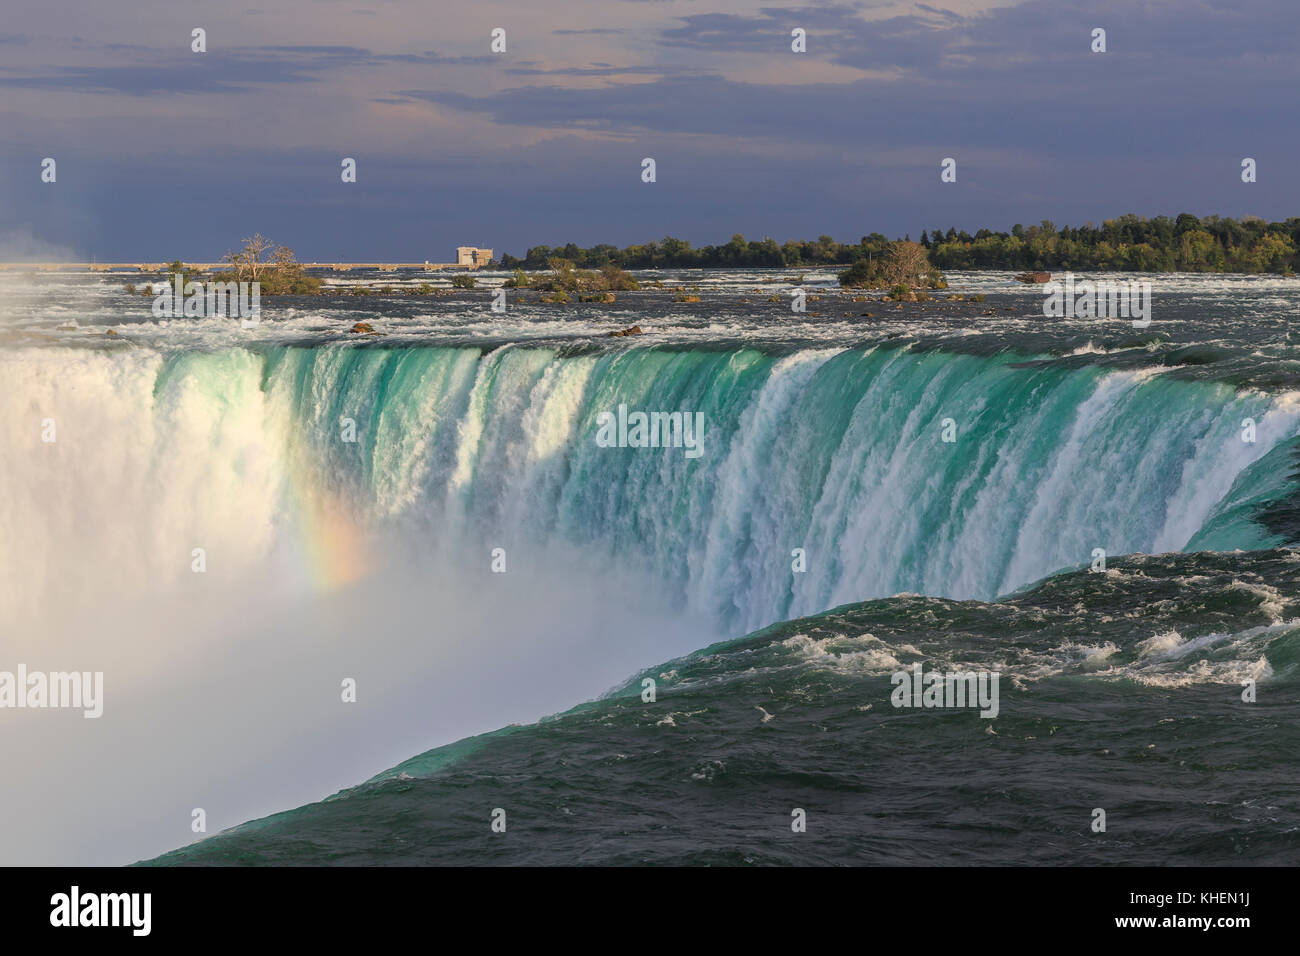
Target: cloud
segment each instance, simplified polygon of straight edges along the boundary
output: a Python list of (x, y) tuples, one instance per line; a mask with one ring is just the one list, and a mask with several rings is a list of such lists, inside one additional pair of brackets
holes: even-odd
[(489, 62), (489, 57), (443, 57), (435, 53), (380, 54), (350, 46), (272, 46), (215, 51), (201, 55), (189, 54), (175, 55), (160, 62), (155, 52), (146, 47), (120, 44), (111, 47), (114, 51), (133, 53), (140, 64), (49, 67), (39, 71), (25, 71), (14, 67), (0, 68), (0, 87), (137, 96), (170, 93), (246, 93), (264, 85), (312, 83), (336, 79), (344, 71), (397, 64), (454, 65)]
[[(485, 219), (493, 224), (483, 244), (641, 238), (669, 231), (702, 241), (723, 240), (737, 229), (780, 236), (993, 225), (1042, 219), (1096, 221), (1123, 212), (1251, 212), (1282, 219), (1300, 207), (1300, 188), (1285, 171), (1300, 142), (1290, 117), (1300, 68), (1294, 56), (1293, 0), (1084, 0), (1068, 9), (1048, 0), (790, 4), (743, 0), (593, 5), (562, 0), (542, 12), (510, 0), (483, 9), (509, 12), (510, 53), (490, 55), (483, 12), (452, 10), (430, 27), (421, 6), (396, 0), (370, 21), (352, 17), (345, 2), (269, 13), (246, 33), (262, 44), (162, 55), (127, 32), (52, 42), (53, 21), (25, 15), (6, 24), (13, 37), (0, 68), (0, 122), (15, 133), (0, 145), (0, 165), (11, 171), (13, 216), (45, 226), (42, 203), (65, 214), (48, 239), (71, 242), (72, 202), (94, 209), (105, 233), (87, 238), (93, 248), (129, 235), (136, 255), (170, 255), (192, 225), (137, 226), (129, 211), (152, 202), (181, 202), (187, 191), (221, 207), (223, 230), (269, 211), (278, 234), (339, 235), (401, 255), (437, 222), (443, 246)], [(660, 160), (657, 188), (628, 194), (626, 169), (648, 154)], [(60, 156), (59, 189), (31, 193), (32, 156)], [(364, 174), (350, 193), (337, 184), (341, 155), (358, 156)], [(947, 155), (959, 159), (959, 183), (939, 190), (936, 164)], [(1236, 173), (1243, 155), (1260, 160), (1261, 181), (1246, 189)], [(789, 34), (796, 25), (808, 30), (808, 53), (792, 53)], [(1108, 53), (1090, 53), (1091, 30), (1108, 30)], [(199, 109), (176, 92), (207, 95)]]

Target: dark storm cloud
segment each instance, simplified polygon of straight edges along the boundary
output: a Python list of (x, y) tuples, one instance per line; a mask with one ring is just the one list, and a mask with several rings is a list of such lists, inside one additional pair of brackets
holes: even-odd
[(170, 92), (195, 93), (246, 93), (260, 86), (317, 82), (346, 70), (397, 63), (405, 64), (448, 65), (487, 62), (489, 57), (444, 57), (432, 52), (420, 54), (381, 54), (350, 46), (273, 46), (234, 49), (197, 56), (185, 54), (160, 61), (156, 51), (144, 46), (117, 44), (98, 47), (102, 51), (120, 53), (134, 63), (58, 67), (35, 71), (0, 66), (0, 87), (138, 96)]
[[(336, 17), (311, 45), (286, 45), (287, 34), (263, 37), (274, 45), (226, 50), (201, 63), (132, 46), (62, 41), (89, 55), (47, 67), (9, 65), (0, 71), (9, 116), (30, 89), (40, 97), (0, 155), (6, 182), (35, 185), (8, 193), (8, 218), (41, 224), (45, 240), (121, 247), (121, 256), (218, 255), (251, 227), (278, 236), (309, 258), (440, 257), (461, 241), (518, 253), (536, 242), (635, 242), (672, 233), (698, 242), (724, 241), (735, 231), (784, 239), (829, 233), (849, 240), (874, 229), (895, 236), (925, 228), (1097, 221), (1126, 212), (1252, 214), (1281, 219), (1300, 212), (1300, 187), (1289, 172), (1300, 141), (1293, 118), (1298, 75), (1294, 0), (1183, 0), (1145, 3), (1035, 0), (978, 14), (968, 3), (953, 12), (934, 0), (880, 20), (877, 4), (774, 5), (741, 12), (741, 2), (688, 5), (631, 4), (559, 9), (537, 37), (511, 31), (511, 55), (491, 56), (483, 45), (453, 47), (431, 25), (426, 52), (388, 52), (351, 44), (352, 17)], [(152, 155), (116, 164), (114, 138), (149, 137), (151, 128), (124, 121), (88, 146), (42, 114), (47, 101), (91, 118), (115, 96), (128, 101), (134, 118), (177, 91), (196, 93), (262, 92), (257, 111), (240, 108), (249, 147), (221, 143), (220, 163), (200, 162), (202, 143), (163, 145)], [(192, 202), (210, 211), (214, 248), (189, 246), (192, 222), (166, 218), (166, 233), (131, 210)], [(291, 150), (275, 119), (298, 106), (313, 111), (338, 91), (340, 110), (306, 119)], [(36, 192), (35, 158), (53, 153), (61, 135), (59, 191)], [(14, 21), (8, 51), (29, 56), (52, 30)], [(339, 185), (338, 156), (357, 154), (364, 174), (355, 186)], [(938, 162), (949, 155), (959, 160), (959, 182), (941, 186)], [(1260, 183), (1242, 185), (1238, 165), (1245, 155), (1259, 160)], [(639, 160), (650, 154), (658, 161), (658, 183), (641, 184)], [(808, 30), (808, 53), (790, 52), (790, 29)], [(1107, 29), (1108, 53), (1089, 52), (1094, 27)], [(422, 112), (377, 109), (419, 102), (440, 108)]]
[(538, 67), (530, 68), (526, 67), (510, 68), (504, 71), (512, 76), (585, 77), (628, 75), (662, 75), (666, 68), (653, 66), (615, 66), (606, 64), (584, 67), (542, 68)]
[[(1293, 59), (1266, 55), (1285, 46), (1277, 37), (1290, 25), (1292, 13), (1279, 1), (1246, 15), (1224, 6), (1169, 7), (1133, 20), (1093, 15), (1065, 18), (1056, 5), (1037, 2), (962, 21), (962, 29), (951, 28), (952, 16), (853, 22), (856, 33), (838, 38), (833, 61), (875, 70), (899, 69), (898, 79), (798, 85), (782, 81), (783, 68), (795, 66), (794, 53), (772, 60), (769, 83), (744, 83), (706, 71), (678, 71), (651, 82), (612, 83), (599, 88), (517, 87), (482, 96), (442, 91), (405, 90), (401, 95), (490, 116), (498, 123), (562, 129), (573, 125), (622, 133), (698, 134), (830, 146), (878, 145), (899, 148), (945, 144), (1057, 152), (1067, 143), (1076, 155), (1121, 150), (1160, 156), (1205, 143), (1207, 123), (1187, 124), (1187, 117), (1214, 110), (1216, 135), (1243, 140), (1262, 126), (1276, 133), (1276, 117), (1290, 111), (1297, 70)], [(762, 22), (721, 13), (687, 17), (688, 25), (662, 31), (674, 44), (749, 50), (776, 35)], [(1227, 40), (1216, 42), (1188, 25), (1188, 12), (1200, 8)], [(1111, 53), (1090, 53), (1093, 23), (1106, 22)], [(852, 11), (840, 6), (816, 11), (824, 22), (843, 22)], [(601, 71), (576, 69), (538, 74), (599, 75)], [(795, 11), (765, 10), (765, 14), (796, 19)], [(642, 68), (641, 73), (664, 74), (662, 69)], [(637, 72), (623, 67), (610, 74)]]

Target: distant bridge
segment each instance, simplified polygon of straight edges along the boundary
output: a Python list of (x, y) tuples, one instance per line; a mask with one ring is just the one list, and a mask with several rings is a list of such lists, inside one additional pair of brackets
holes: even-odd
[[(172, 263), (129, 262), (125, 263), (95, 263), (0, 263), (0, 270), (23, 271), (67, 271), (98, 272), (129, 271), (149, 273), (166, 272)], [(330, 263), (308, 262), (299, 263), (303, 268), (344, 272), (354, 270), (375, 270), (387, 272), (402, 270), (436, 271), (451, 269), (475, 270), (478, 266), (453, 263)], [(200, 263), (184, 262), (187, 269), (206, 272), (232, 269), (230, 262)], [(267, 267), (273, 264), (263, 264)]]

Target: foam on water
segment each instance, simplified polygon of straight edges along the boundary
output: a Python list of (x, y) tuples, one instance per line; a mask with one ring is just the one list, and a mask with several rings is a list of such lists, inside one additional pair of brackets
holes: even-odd
[[(1300, 406), (1287, 388), (1244, 388), (1177, 355), (1166, 365), (1109, 346), (1093, 325), (1058, 333), (1041, 349), (1024, 337), (1037, 325), (1028, 311), (990, 330), (920, 314), (903, 337), (838, 316), (780, 329), (754, 306), (684, 309), (665, 300), (654, 319), (664, 334), (638, 341), (597, 339), (612, 324), (641, 314), (522, 307), (498, 319), (482, 301), (394, 308), (387, 339), (347, 336), (352, 304), (288, 304), (248, 334), (224, 320), (165, 323), (124, 311), (125, 295), (109, 282), (60, 279), (6, 301), (0, 327), (0, 600), (11, 618), (5, 651), (115, 666), (112, 747), (50, 729), (50, 750), (98, 771), (122, 759), (121, 742), (192, 727), (231, 823), (357, 780), (433, 743), (537, 715), (598, 692), (636, 667), (777, 622), (872, 598), (913, 594), (881, 603), (899, 625), (803, 630), (715, 679), (796, 667), (791, 694), (810, 696), (834, 673), (874, 678), (913, 660), (1002, 669), (1024, 683), (1069, 676), (1174, 688), (1273, 676), (1269, 653), (1289, 636), (1289, 592), (1264, 577), (1210, 589), (1203, 564), (1185, 568), (1180, 589), (1245, 605), (1272, 625), (1191, 631), (1183, 618), (1151, 627), (1146, 603), (1112, 606), (1109, 591), (1149, 585), (1141, 562), (1086, 576), (1061, 613), (1038, 605), (951, 605), (938, 597), (988, 601), (1094, 556), (1280, 544), (1256, 516), (1289, 493)], [(678, 449), (603, 448), (595, 442), (597, 416), (622, 404), (646, 411), (693, 411), (705, 415), (704, 457), (690, 460)], [(122, 782), (112, 797), (134, 814), (131, 839), (161, 850), (163, 820), (182, 820), (187, 796), (158, 791), (136, 805)], [(394, 703), (349, 726), (336, 713), (337, 678), (365, 665), (369, 692)], [(189, 759), (186, 741), (169, 737), (152, 752), (131, 752), (142, 777)], [(30, 851), (83, 809), (71, 793), (30, 830)], [(1170, 277), (1178, 294), (1239, 296), (1233, 278)], [(1043, 646), (999, 640), (1008, 614), (1019, 628), (1056, 627)], [(720, 301), (773, 276), (711, 276)], [(222, 716), (230, 686), (244, 691), (236, 736)], [(250, 686), (309, 702), (279, 715)], [(982, 640), (943, 643), (968, 611)], [(97, 839), (90, 824), (61, 833), (67, 852)], [(28, 739), (0, 736), (0, 753), (15, 761)], [(1076, 333), (1098, 338), (1098, 351), (1072, 355)], [(495, 548), (508, 554), (508, 575), (486, 573)], [(350, 764), (323, 757), (348, 733)], [(124, 844), (96, 847), (96, 861), (121, 861)], [(13, 790), (7, 805), (36, 805), (35, 790)], [(663, 720), (684, 728), (697, 711), (676, 709)], [(195, 547), (207, 553), (204, 576), (191, 571)], [(777, 708), (746, 719), (781, 726)], [(1256, 422), (1256, 442), (1241, 441), (1242, 420)], [(46, 419), (57, 424), (57, 442), (41, 441)], [(973, 275), (969, 289), (1010, 281)], [(1162, 612), (1177, 588), (1148, 602)], [(1125, 650), (1158, 637), (1147, 655)]]

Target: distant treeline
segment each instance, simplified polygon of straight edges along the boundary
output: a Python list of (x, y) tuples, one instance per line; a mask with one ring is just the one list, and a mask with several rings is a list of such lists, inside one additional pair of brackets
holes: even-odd
[[(1059, 228), (1049, 221), (1026, 227), (1018, 224), (1008, 233), (982, 229), (973, 235), (956, 229), (924, 231), (919, 239), (933, 266), (942, 269), (1189, 271), (1202, 272), (1293, 273), (1300, 243), (1300, 216), (1272, 224), (1252, 216), (1239, 220), (1214, 216), (1203, 219), (1184, 213), (1173, 219), (1163, 216), (1148, 219), (1130, 214), (1095, 225)], [(606, 244), (584, 249), (572, 243), (561, 247), (538, 246), (529, 249), (522, 259), (504, 253), (499, 263), (506, 269), (545, 270), (552, 259), (564, 259), (583, 269), (598, 269), (611, 264), (627, 269), (662, 268), (791, 268), (848, 265), (864, 260), (873, 261), (889, 252), (891, 239), (873, 232), (854, 244), (840, 243), (828, 236), (779, 244), (771, 238), (755, 241), (736, 234), (728, 244), (693, 248), (689, 242), (671, 237), (622, 249)]]
[(1164, 216), (1147, 219), (1130, 214), (1095, 225), (1056, 228), (1049, 220), (1031, 227), (1014, 226), (1010, 234), (982, 229), (973, 236), (950, 229), (946, 232), (923, 233), (921, 241), (934, 265), (941, 269), (1112, 270), (1164, 272), (1201, 272), (1288, 273), (1295, 270), (1300, 239), (1300, 217), (1272, 224), (1255, 217), (1239, 220), (1214, 216), (1204, 219), (1185, 213), (1173, 219)]
[(692, 247), (689, 241), (668, 237), (662, 240), (620, 249), (613, 245), (603, 244), (584, 249), (572, 243), (565, 246), (538, 246), (530, 248), (522, 259), (506, 254), (501, 255), (500, 264), (503, 268), (533, 271), (547, 269), (552, 259), (563, 259), (582, 269), (599, 269), (611, 264), (626, 269), (664, 268), (769, 268), (850, 264), (858, 260), (882, 255), (889, 249), (891, 239), (874, 232), (854, 245), (840, 243), (829, 236), (822, 236), (814, 241), (791, 241), (781, 244), (770, 238), (750, 242), (738, 233), (726, 245)]

